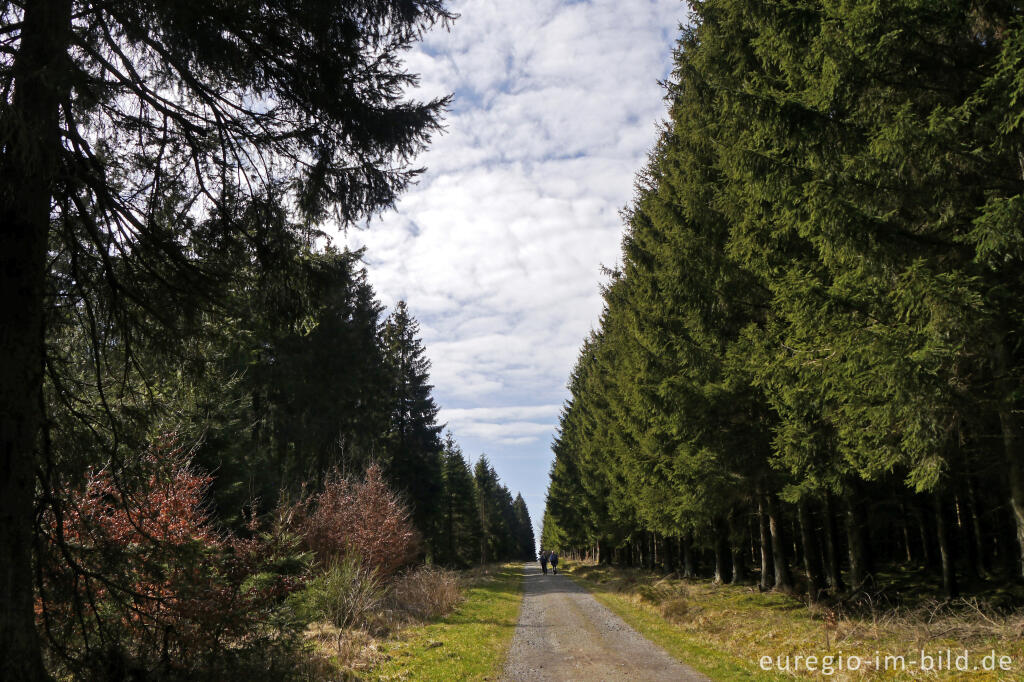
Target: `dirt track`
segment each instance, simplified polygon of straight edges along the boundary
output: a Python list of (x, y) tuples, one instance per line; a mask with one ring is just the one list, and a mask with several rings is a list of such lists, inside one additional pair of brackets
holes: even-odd
[(543, 575), (536, 564), (527, 564), (524, 580), (524, 595), (520, 614), (503, 679), (513, 681), (557, 680), (561, 682), (569, 681), (640, 680), (686, 682), (704, 681), (708, 679), (670, 656), (663, 650), (644, 638), (565, 575)]

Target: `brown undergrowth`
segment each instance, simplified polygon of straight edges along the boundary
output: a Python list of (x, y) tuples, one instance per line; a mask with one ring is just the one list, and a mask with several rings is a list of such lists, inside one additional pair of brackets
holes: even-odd
[(386, 651), (388, 643), (401, 633), (404, 628), (430, 622), (451, 612), (462, 600), (462, 591), (473, 586), (478, 576), (476, 571), (460, 572), (428, 565), (415, 568), (397, 576), (387, 586), (381, 586), (374, 603), (361, 610), (357, 617), (342, 625), (319, 619), (307, 628), (306, 637), (312, 648), (314, 679), (360, 679), (366, 676), (372, 669), (390, 658)]

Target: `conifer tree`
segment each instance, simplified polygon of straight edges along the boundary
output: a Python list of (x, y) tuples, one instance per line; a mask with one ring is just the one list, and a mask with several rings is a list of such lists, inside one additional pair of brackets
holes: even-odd
[(431, 395), (432, 386), (428, 383), (430, 364), (419, 336), (419, 324), (411, 315), (405, 302), (400, 300), (385, 322), (381, 334), (385, 357), (391, 378), (390, 405), (390, 431), (387, 444), (387, 469), (391, 478), (407, 492), (415, 523), (431, 545), (436, 533), (436, 499), (440, 496), (443, 483), (442, 474), (440, 432), (443, 427), (436, 423), (438, 409)]
[(519, 559), (531, 562), (537, 559), (533, 527), (526, 504), (521, 494), (517, 494), (513, 503), (516, 525), (517, 553)]
[[(696, 547), (713, 556), (716, 576), (724, 574), (724, 543), (732, 544), (733, 576), (743, 574), (740, 518), (756, 516), (760, 524), (761, 584), (787, 588), (790, 548), (800, 557), (811, 599), (827, 580), (833, 589), (862, 584), (879, 560), (940, 563), (942, 584), (951, 597), (964, 570), (981, 575), (998, 558), (1007, 577), (1024, 571), (1024, 440), (1019, 422), (1021, 309), (1014, 292), (1020, 283), (1021, 123), (1015, 100), (1024, 90), (1020, 9), (1011, 3), (914, 3), (886, 9), (874, 3), (711, 1), (692, 4), (692, 21), (680, 39), (669, 89), (670, 115), (627, 212), (622, 264), (604, 290), (606, 309), (570, 380), (571, 395), (560, 423), (545, 516), (545, 533), (574, 544), (605, 536), (632, 562), (661, 536), (672, 536), (684, 558)], [(986, 519), (991, 525), (991, 550), (977, 544)], [(979, 502), (975, 486), (983, 482), (993, 493), (988, 503)], [(995, 458), (993, 431), (1002, 434)], [(970, 549), (960, 560), (956, 545)]]
[(441, 515), (437, 545), (437, 560), (441, 563), (458, 566), (467, 566), (480, 559), (480, 545), (482, 538), (481, 522), (478, 507), (474, 478), (460, 448), (450, 433), (446, 433), (442, 452), (444, 492), (440, 502)]
[(515, 542), (505, 504), (508, 489), (503, 488), (495, 471), (485, 455), (481, 455), (474, 467), (474, 477), (477, 495), (477, 508), (482, 532), (479, 550), (481, 563), (493, 562), (512, 558), (509, 553), (510, 544), (513, 548)]

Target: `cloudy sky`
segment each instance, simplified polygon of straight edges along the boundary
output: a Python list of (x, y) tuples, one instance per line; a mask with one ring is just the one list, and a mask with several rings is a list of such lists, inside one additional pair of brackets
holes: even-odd
[(551, 456), (550, 448), (569, 373), (581, 342), (600, 315), (600, 266), (616, 264), (622, 227), (618, 212), (631, 198), (633, 177), (656, 138), (656, 123), (664, 117), (665, 105), (658, 81), (667, 77), (673, 45), (686, 12), (680, 0), (452, 0), (450, 7), (461, 15), (449, 32), (434, 30), (408, 58), (409, 69), (422, 75), (420, 98), (455, 93), (445, 132), (419, 160), (429, 169), (391, 214), (341, 238), (353, 247), (364, 246), (371, 281), (387, 306), (404, 298), (420, 322), (442, 418), (472, 460), (485, 452), (512, 493), (522, 492), (537, 527), (541, 521)]

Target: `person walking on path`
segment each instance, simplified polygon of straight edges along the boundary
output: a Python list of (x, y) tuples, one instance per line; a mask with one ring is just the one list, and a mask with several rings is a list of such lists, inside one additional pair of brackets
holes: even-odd
[(559, 558), (556, 551), (552, 550), (549, 554), (548, 559), (551, 565), (553, 574), (557, 574), (557, 567)]
[(539, 560), (542, 570), (543, 574), (546, 575), (547, 573), (548, 554), (547, 550), (542, 549), (539, 556)]

